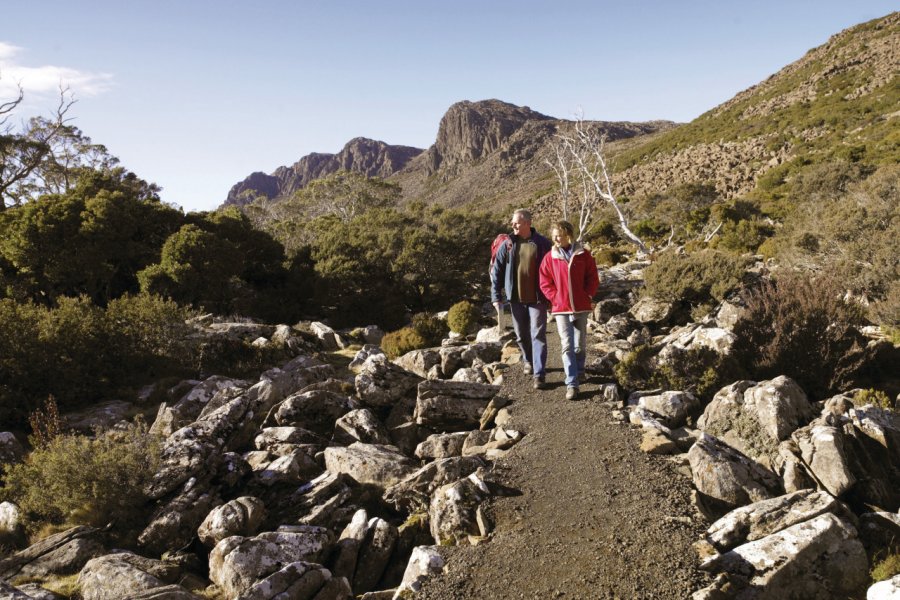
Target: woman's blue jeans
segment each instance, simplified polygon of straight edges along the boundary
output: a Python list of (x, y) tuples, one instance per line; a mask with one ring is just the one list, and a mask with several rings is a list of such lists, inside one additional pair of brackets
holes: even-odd
[(579, 376), (584, 372), (586, 355), (587, 325), (588, 312), (573, 314), (561, 314), (555, 315), (556, 324), (562, 348), (562, 359), (565, 376), (565, 383), (567, 387), (579, 387)]

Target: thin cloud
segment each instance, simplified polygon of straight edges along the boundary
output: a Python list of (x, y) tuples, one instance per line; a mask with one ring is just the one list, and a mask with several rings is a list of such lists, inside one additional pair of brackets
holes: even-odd
[(94, 73), (67, 67), (48, 65), (33, 67), (21, 64), (22, 48), (0, 40), (0, 98), (7, 98), (18, 93), (18, 86), (22, 87), (26, 94), (41, 96), (58, 94), (60, 87), (68, 88), (78, 97), (89, 97), (99, 95), (112, 87), (113, 75), (106, 73)]

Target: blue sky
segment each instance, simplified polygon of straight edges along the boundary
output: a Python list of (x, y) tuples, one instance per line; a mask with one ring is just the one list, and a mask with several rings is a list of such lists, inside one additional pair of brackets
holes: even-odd
[(566, 119), (582, 110), (586, 119), (688, 121), (779, 70), (844, 28), (890, 13), (897, 2), (874, 0), (641, 1), (433, 0), (363, 1), (96, 0), (92, 1), (0, 0), (0, 101), (10, 95), (9, 83), (20, 81), (25, 89), (28, 110), (48, 110), (61, 79), (76, 93), (75, 124), (121, 159), (124, 166), (163, 187), (162, 198), (187, 210), (211, 210), (221, 203), (232, 185), (254, 171), (270, 172), (311, 152), (336, 152), (357, 135), (425, 149), (434, 142), (440, 118), (454, 101), (495, 98)]

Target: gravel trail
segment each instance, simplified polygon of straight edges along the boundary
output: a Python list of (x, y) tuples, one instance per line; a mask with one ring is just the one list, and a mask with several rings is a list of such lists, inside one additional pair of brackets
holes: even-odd
[(485, 507), (495, 527), (488, 541), (475, 546), (442, 548), (448, 572), (429, 581), (417, 598), (435, 600), (460, 599), (553, 598), (576, 599), (685, 599), (707, 582), (707, 576), (698, 570), (691, 545), (707, 526), (690, 505), (691, 480), (669, 459), (644, 454), (639, 450), (640, 432), (612, 421), (610, 406), (599, 401), (597, 381), (590, 379), (582, 385), (579, 399), (566, 402), (558, 337), (550, 324), (548, 333), (550, 370), (547, 375), (548, 390), (532, 391), (531, 380), (516, 364), (506, 373), (502, 393), (513, 400), (511, 428), (526, 432), (526, 437), (503, 459), (496, 462), (494, 471), (500, 481), (522, 494), (491, 499)]

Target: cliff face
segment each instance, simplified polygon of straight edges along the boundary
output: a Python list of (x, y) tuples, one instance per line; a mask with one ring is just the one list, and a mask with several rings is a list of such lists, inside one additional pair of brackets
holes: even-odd
[(242, 206), (259, 197), (270, 199), (276, 199), (289, 196), (314, 180), (324, 177), (340, 170), (345, 170), (363, 174), (369, 177), (387, 177), (400, 170), (413, 158), (422, 153), (421, 149), (405, 146), (388, 145), (383, 142), (362, 138), (355, 138), (346, 144), (338, 154), (314, 153), (305, 156), (289, 167), (285, 166), (279, 167), (270, 175), (256, 172), (232, 187), (224, 204)]
[(427, 150), (424, 159), (426, 171), (429, 175), (442, 168), (451, 170), (476, 161), (504, 147), (518, 130), (527, 124), (531, 124), (552, 121), (551, 117), (536, 112), (527, 107), (520, 107), (497, 100), (487, 100), (479, 102), (462, 101), (451, 106), (441, 120), (435, 144)]

